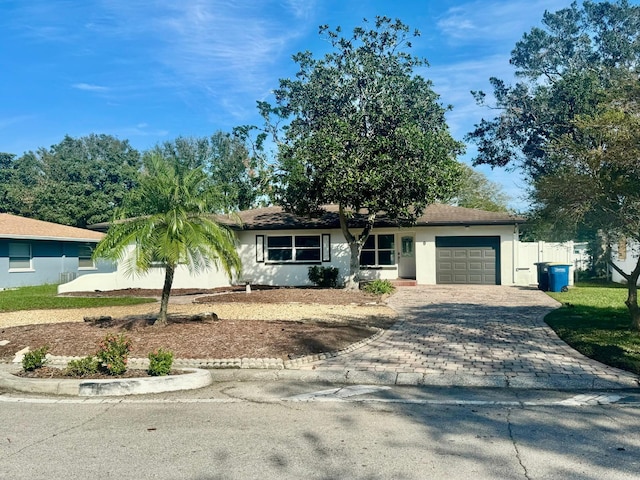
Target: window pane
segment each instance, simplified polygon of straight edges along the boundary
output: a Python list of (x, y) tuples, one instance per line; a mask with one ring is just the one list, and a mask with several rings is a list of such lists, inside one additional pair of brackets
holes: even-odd
[(378, 256), (379, 261), (378, 264), (381, 265), (394, 265), (395, 252), (393, 251), (379, 251)]
[(320, 261), (320, 248), (316, 249), (300, 249), (296, 250), (296, 261)]
[(31, 263), (30, 259), (26, 258), (27, 259), (17, 258), (10, 258), (9, 267), (11, 269), (28, 269), (31, 267)]
[(268, 249), (268, 261), (288, 261), (292, 260), (292, 249)]
[(31, 257), (30, 245), (27, 243), (9, 243), (9, 257)]
[(370, 235), (365, 242), (363, 249), (371, 250), (375, 248), (375, 235)]
[(383, 235), (378, 235), (378, 248), (381, 249), (395, 249), (394, 242), (395, 235), (391, 234), (387, 234)]
[(30, 244), (26, 243), (9, 243), (9, 269), (31, 269), (31, 249)]
[(274, 236), (272, 237), (268, 237), (268, 248), (275, 247), (292, 247), (292, 236)]
[(363, 250), (361, 254), (360, 261), (360, 265), (375, 265), (375, 252), (373, 251), (365, 251)]
[(296, 247), (320, 247), (320, 236), (295, 236), (295, 243)]

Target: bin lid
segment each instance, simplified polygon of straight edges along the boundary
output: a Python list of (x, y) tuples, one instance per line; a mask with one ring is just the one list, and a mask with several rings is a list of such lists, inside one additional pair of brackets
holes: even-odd
[(570, 267), (574, 265), (570, 263), (552, 262), (544, 262), (548, 265), (546, 266), (566, 266)]

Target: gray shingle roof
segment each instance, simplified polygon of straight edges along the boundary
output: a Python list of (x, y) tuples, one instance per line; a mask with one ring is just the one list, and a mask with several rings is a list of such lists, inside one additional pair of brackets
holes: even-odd
[[(267, 230), (317, 228), (340, 228), (339, 222), (338, 209), (337, 205), (329, 205), (324, 208), (325, 213), (318, 217), (302, 217), (286, 212), (280, 207), (274, 206), (243, 211), (238, 213), (241, 223), (241, 228), (245, 230)], [(525, 219), (508, 213), (500, 212), (493, 212), (438, 204), (428, 205), (421, 217), (417, 219), (416, 225), (430, 226), (477, 225), (510, 225), (523, 223)], [(378, 216), (375, 227), (389, 227), (398, 226), (397, 222), (392, 221), (382, 214)], [(350, 226), (356, 227), (363, 222), (365, 216), (359, 215), (350, 220)], [(223, 217), (218, 220), (233, 226), (235, 222), (227, 217)]]

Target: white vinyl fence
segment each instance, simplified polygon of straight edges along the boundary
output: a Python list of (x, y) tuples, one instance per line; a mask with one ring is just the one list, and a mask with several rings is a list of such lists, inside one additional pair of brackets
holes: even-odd
[(564, 263), (572, 265), (569, 276), (569, 284), (573, 286), (574, 280), (574, 267), (575, 263), (574, 252), (574, 242), (572, 241), (561, 243), (538, 241), (540, 242), (518, 242), (516, 250), (516, 268), (515, 283), (518, 285), (537, 285), (537, 268), (535, 264), (539, 262), (553, 262)]

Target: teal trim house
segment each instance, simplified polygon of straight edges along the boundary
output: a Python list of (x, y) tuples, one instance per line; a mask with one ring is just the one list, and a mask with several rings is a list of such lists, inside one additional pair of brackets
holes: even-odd
[(64, 283), (89, 273), (107, 273), (115, 271), (116, 266), (109, 262), (94, 262), (91, 257), (96, 244), (103, 238), (104, 234), (98, 232), (27, 218), (5, 213), (0, 213), (0, 289), (56, 283)]

